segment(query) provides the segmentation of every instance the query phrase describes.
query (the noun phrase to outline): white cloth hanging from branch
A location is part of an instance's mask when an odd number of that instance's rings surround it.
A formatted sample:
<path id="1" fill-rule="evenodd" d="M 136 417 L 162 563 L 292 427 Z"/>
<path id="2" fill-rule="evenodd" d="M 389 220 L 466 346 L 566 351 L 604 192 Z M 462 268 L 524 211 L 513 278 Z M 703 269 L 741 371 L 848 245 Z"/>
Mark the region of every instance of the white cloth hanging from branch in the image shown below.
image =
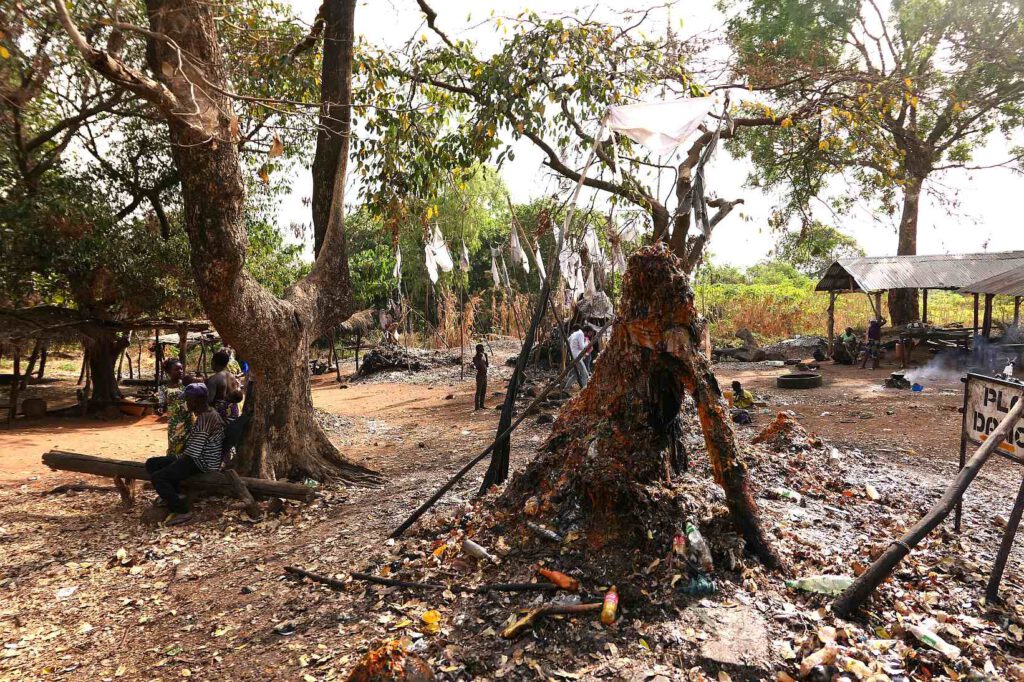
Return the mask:
<path id="1" fill-rule="evenodd" d="M 499 249 L 499 259 L 503 278 L 505 287 L 511 289 L 511 282 L 507 266 L 504 260 L 503 255 Z"/>
<path id="2" fill-rule="evenodd" d="M 514 262 L 518 262 L 527 274 L 530 272 L 530 268 L 529 259 L 521 244 L 518 234 L 518 230 L 513 223 L 510 234 L 510 246 Z"/>
<path id="3" fill-rule="evenodd" d="M 587 298 L 593 298 L 597 293 L 595 281 L 595 276 L 594 267 L 592 266 L 589 271 L 588 275 L 586 279 L 584 291 Z"/>
<path id="4" fill-rule="evenodd" d="M 603 251 L 601 247 L 593 225 L 588 224 L 584 234 L 584 245 L 587 250 L 588 256 L 591 261 L 596 264 L 603 264 L 605 259 Z"/>
<path id="5" fill-rule="evenodd" d="M 428 275 L 432 283 L 436 284 L 438 280 L 438 268 L 432 244 L 428 243 L 425 247 L 425 262 Z"/>
<path id="6" fill-rule="evenodd" d="M 499 250 L 492 248 L 491 251 L 491 273 L 494 286 L 500 286 L 501 282 L 497 264 L 496 256 Z"/>
<path id="7" fill-rule="evenodd" d="M 468 250 L 464 241 L 462 243 L 462 252 L 460 262 L 460 270 L 463 272 L 469 272 L 470 268 L 470 258 Z"/>
<path id="8" fill-rule="evenodd" d="M 392 277 L 396 279 L 400 285 L 401 282 L 401 276 L 402 256 L 401 252 L 400 245 L 397 245 L 395 255 L 395 264 L 392 271 Z"/>
<path id="9" fill-rule="evenodd" d="M 540 248 L 538 243 L 535 248 L 534 255 L 535 260 L 538 270 L 541 281 L 545 281 L 547 277 Z"/>
<path id="10" fill-rule="evenodd" d="M 437 266 L 442 272 L 451 272 L 454 268 L 454 262 L 448 246 L 446 244 L 437 224 L 435 223 L 433 230 L 433 234 L 431 244 Z"/>
<path id="11" fill-rule="evenodd" d="M 611 264 L 612 273 L 625 273 L 627 265 L 621 245 L 617 243 L 612 246 L 612 266 Z"/>
<path id="12" fill-rule="evenodd" d="M 713 101 L 713 97 L 699 97 L 667 102 L 636 104 L 610 107 L 607 112 L 605 121 L 610 130 L 621 133 L 657 154 L 666 154 L 673 150 L 695 132 L 711 108 Z"/>

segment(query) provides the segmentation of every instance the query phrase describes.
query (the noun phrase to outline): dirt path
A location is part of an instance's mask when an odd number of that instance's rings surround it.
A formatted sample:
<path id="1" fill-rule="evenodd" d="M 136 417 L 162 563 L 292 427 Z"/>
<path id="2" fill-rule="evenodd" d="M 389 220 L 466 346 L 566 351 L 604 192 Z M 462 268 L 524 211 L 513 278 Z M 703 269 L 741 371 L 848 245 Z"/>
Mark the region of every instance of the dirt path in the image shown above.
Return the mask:
<path id="1" fill-rule="evenodd" d="M 38 455 L 52 446 L 140 459 L 163 444 L 163 426 L 151 418 L 117 422 L 55 421 L 0 432 L 0 516 L 0 590 L 13 596 L 0 601 L 0 621 L 6 626 L 0 678 L 123 679 L 224 678 L 243 680 L 339 678 L 367 647 L 395 633 L 394 622 L 440 605 L 436 597 L 396 592 L 369 604 L 361 588 L 339 593 L 297 584 L 283 576 L 284 565 L 295 565 L 344 578 L 350 571 L 365 569 L 368 557 L 391 551 L 394 571 L 403 565 L 403 544 L 386 542 L 387 533 L 459 467 L 489 443 L 498 418 L 495 409 L 472 412 L 472 381 L 457 382 L 458 368 L 438 373 L 432 385 L 419 375 L 412 380 L 354 384 L 344 390 L 327 376 L 314 380 L 314 404 L 335 416 L 331 435 L 347 455 L 384 473 L 388 482 L 380 488 L 328 489 L 310 506 L 287 505 L 283 514 L 253 525 L 223 500 L 200 501 L 198 523 L 180 528 L 155 528 L 142 522 L 150 493 L 130 511 L 122 509 L 115 494 L 91 493 L 45 496 L 39 493 L 79 476 L 38 470 Z M 920 395 L 878 389 L 883 373 L 826 367 L 827 386 L 813 391 L 780 392 L 772 386 L 778 370 L 724 365 L 717 368 L 720 382 L 739 377 L 770 403 L 757 414 L 762 426 L 781 408 L 796 411 L 804 423 L 838 445 L 866 453 L 843 460 L 851 483 L 871 475 L 884 494 L 899 495 L 909 479 L 917 482 L 915 498 L 925 502 L 955 469 L 959 396 L 944 386 Z M 512 470 L 522 467 L 549 431 L 529 417 L 513 441 Z M 473 498 L 484 467 L 453 489 L 436 510 L 449 513 Z M 986 474 L 989 507 L 1015 491 L 1017 483 L 995 472 Z M 969 521 L 979 530 L 990 510 L 969 508 Z M 454 654 L 472 672 L 474 652 L 464 650 Z M 984 527 L 986 542 L 996 539 L 998 528 Z M 463 624 L 481 632 L 491 623 Z M 1007 574 L 1019 569 L 1016 557 Z M 639 649 L 629 655 L 652 657 Z M 567 655 L 563 669 L 574 669 Z"/>

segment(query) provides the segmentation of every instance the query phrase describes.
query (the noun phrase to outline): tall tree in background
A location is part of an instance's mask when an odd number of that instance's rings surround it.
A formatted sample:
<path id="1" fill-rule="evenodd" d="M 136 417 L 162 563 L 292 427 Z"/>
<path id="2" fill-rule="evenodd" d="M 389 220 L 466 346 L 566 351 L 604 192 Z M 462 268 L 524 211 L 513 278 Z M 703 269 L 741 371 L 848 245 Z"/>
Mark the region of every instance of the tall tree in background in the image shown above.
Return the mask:
<path id="1" fill-rule="evenodd" d="M 775 258 L 792 265 L 802 273 L 811 277 L 821 277 L 831 264 L 841 258 L 866 255 L 854 238 L 844 234 L 835 228 L 813 220 L 801 229 L 788 231 L 778 237 L 776 245 L 771 254 Z"/>
<path id="2" fill-rule="evenodd" d="M 1024 5 L 1018 2 L 989 2 L 985 0 L 895 0 L 885 9 L 874 0 L 726 0 L 722 5 L 735 16 L 729 21 L 729 34 L 737 56 L 735 70 L 746 86 L 762 92 L 779 111 L 790 111 L 816 101 L 815 115 L 785 117 L 779 126 L 761 127 L 741 140 L 756 164 L 750 179 L 757 185 L 784 188 L 789 199 L 774 218 L 780 226 L 796 215 L 809 222 L 811 201 L 826 191 L 829 178 L 840 172 L 858 186 L 832 203 L 834 209 L 847 210 L 860 195 L 877 200 L 886 211 L 900 214 L 897 255 L 917 254 L 919 201 L 931 178 L 947 170 L 979 168 L 971 161 L 976 150 L 997 133 L 1009 139 L 1024 123 Z M 896 325 L 919 319 L 916 290 L 900 290 L 889 293 L 890 318 Z M 1024 150 L 1017 148 L 998 164 L 1019 168 Z"/>
<path id="3" fill-rule="evenodd" d="M 341 46 L 333 61 L 323 60 L 322 97 L 333 105 L 330 116 L 341 120 L 341 146 L 333 168 L 321 168 L 319 172 L 330 176 L 333 192 L 329 218 L 320 253 L 310 272 L 278 298 L 260 284 L 245 266 L 248 247 L 245 225 L 246 194 L 239 148 L 243 130 L 233 102 L 259 100 L 265 93 L 251 96 L 231 90 L 241 84 L 229 82 L 225 52 L 213 6 L 201 0 L 147 0 L 148 26 L 123 25 L 113 16 L 106 21 L 117 29 L 145 38 L 148 70 L 133 67 L 108 50 L 98 47 L 80 30 L 62 0 L 53 0 L 54 10 L 75 48 L 96 72 L 154 108 L 167 125 L 173 158 L 181 183 L 184 221 L 189 240 L 192 271 L 204 308 L 223 338 L 251 365 L 255 383 L 252 424 L 243 446 L 243 470 L 262 477 L 307 476 L 365 482 L 377 480 L 377 475 L 344 459 L 315 421 L 311 398 L 308 362 L 309 344 L 353 312 L 345 244 L 343 203 L 350 115 L 355 0 L 330 0 L 324 4 L 324 41 Z"/>

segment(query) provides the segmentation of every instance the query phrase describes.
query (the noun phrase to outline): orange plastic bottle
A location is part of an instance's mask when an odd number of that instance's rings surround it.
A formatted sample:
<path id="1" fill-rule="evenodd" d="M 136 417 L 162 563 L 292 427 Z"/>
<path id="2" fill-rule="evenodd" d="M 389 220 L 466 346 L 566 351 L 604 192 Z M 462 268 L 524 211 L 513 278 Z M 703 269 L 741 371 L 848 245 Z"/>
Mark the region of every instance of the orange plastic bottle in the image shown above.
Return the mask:
<path id="1" fill-rule="evenodd" d="M 578 580 L 558 571 L 547 569 L 539 566 L 537 569 L 538 574 L 560 588 L 561 589 L 574 592 L 579 590 L 580 585 Z"/>

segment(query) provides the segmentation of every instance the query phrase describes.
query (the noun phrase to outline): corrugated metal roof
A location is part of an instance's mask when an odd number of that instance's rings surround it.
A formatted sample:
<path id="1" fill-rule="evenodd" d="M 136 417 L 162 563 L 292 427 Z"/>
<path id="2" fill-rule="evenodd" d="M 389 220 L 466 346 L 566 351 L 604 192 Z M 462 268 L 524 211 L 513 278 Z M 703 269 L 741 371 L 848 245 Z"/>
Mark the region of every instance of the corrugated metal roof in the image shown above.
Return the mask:
<path id="1" fill-rule="evenodd" d="M 893 289 L 959 289 L 977 281 L 995 276 L 1013 269 L 1024 267 L 1024 251 L 988 253 L 906 256 L 866 257 L 841 259 L 832 264 L 816 287 L 817 291 L 883 291 Z"/>
<path id="2" fill-rule="evenodd" d="M 972 293 L 1005 295 L 1019 297 L 1024 297 L 1024 267 L 1019 267 L 975 282 L 961 289 L 960 293 Z"/>

